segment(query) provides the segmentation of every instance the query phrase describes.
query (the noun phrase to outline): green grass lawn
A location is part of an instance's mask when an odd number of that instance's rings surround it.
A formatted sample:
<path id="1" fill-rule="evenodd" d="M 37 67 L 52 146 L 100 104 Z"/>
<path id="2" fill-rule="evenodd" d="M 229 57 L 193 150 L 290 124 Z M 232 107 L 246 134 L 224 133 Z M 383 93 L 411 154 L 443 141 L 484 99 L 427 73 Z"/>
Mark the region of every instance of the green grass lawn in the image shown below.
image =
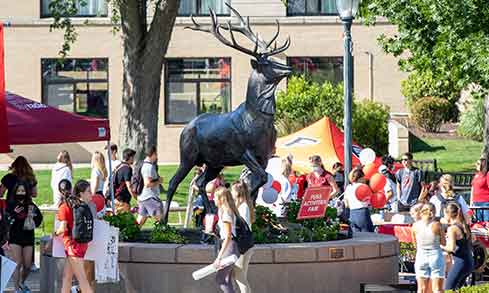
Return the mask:
<path id="1" fill-rule="evenodd" d="M 35 172 L 38 183 L 38 196 L 35 200 L 37 205 L 48 204 L 52 204 L 52 193 L 50 185 L 51 175 L 51 170 L 37 170 Z M 179 186 L 173 200 L 177 202 L 182 206 L 186 206 L 189 186 L 194 174 L 192 171 Z M 40 228 L 36 230 L 36 236 L 39 237 L 52 232 L 54 225 L 54 216 L 51 212 L 44 215 L 44 221 Z M 164 186 L 167 190 L 169 181 L 175 173 L 177 166 L 159 166 L 159 173 L 164 179 Z M 225 169 L 224 172 L 226 182 L 232 182 L 238 179 L 241 171 L 241 167 L 231 167 Z M 73 174 L 75 182 L 80 179 L 88 179 L 90 176 L 90 168 L 79 168 L 74 170 L 74 174 Z M 169 222 L 176 222 L 178 215 L 174 213 L 170 215 Z M 145 227 L 151 227 L 154 222 L 150 220 L 145 224 Z M 0 178 L 4 176 L 6 172 L 0 170 Z M 166 199 L 166 194 L 162 195 L 162 199 Z M 136 205 L 135 200 L 131 204 Z"/>
<path id="2" fill-rule="evenodd" d="M 413 152 L 415 159 L 421 160 L 430 159 L 436 159 L 438 163 L 438 167 L 442 169 L 445 172 L 470 172 L 474 171 L 476 160 L 480 157 L 482 148 L 482 143 L 470 140 L 460 139 L 425 139 L 421 140 L 416 138 L 413 143 Z"/>

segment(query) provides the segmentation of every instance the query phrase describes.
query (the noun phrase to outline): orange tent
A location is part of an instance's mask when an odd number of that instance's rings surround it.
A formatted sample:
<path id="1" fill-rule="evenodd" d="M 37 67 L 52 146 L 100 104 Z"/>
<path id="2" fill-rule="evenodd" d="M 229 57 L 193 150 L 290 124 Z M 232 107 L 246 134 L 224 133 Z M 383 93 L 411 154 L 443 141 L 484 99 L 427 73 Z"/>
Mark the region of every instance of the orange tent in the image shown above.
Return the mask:
<path id="1" fill-rule="evenodd" d="M 344 134 L 327 116 L 313 124 L 297 132 L 278 139 L 276 145 L 276 154 L 281 157 L 285 157 L 291 153 L 293 156 L 293 169 L 301 172 L 310 172 L 309 157 L 313 155 L 319 155 L 322 159 L 325 169 L 332 172 L 332 166 L 337 162 L 344 164 Z M 360 164 L 359 157 L 362 147 L 353 142 L 353 154 L 352 162 L 353 166 Z M 380 163 L 380 158 L 376 158 L 376 163 Z"/>

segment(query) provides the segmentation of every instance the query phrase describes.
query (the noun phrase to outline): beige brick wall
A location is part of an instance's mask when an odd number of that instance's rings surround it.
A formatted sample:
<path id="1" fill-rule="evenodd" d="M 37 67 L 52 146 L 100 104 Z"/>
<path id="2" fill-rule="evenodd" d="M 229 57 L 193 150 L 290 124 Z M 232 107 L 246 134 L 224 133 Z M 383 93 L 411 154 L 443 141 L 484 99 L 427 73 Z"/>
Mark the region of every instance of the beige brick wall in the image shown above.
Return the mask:
<path id="1" fill-rule="evenodd" d="M 41 101 L 41 58 L 57 57 L 63 38 L 62 32 L 49 32 L 50 19 L 39 19 L 39 0 L 24 0 L 20 1 L 0 1 L 0 21 L 7 20 L 12 24 L 5 29 L 6 69 L 7 89 L 35 100 Z M 232 5 L 239 10 L 243 16 L 251 16 L 254 30 L 266 39 L 272 37 L 276 28 L 275 21 L 277 17 L 281 24 L 281 33 L 279 40 L 283 41 L 287 36 L 291 37 L 292 43 L 286 54 L 290 56 L 343 56 L 342 26 L 336 17 L 285 17 L 286 9 L 280 0 L 235 0 Z M 373 27 L 366 27 L 359 24 L 354 24 L 352 33 L 354 44 L 354 89 L 356 98 L 364 98 L 369 96 L 369 57 L 366 51 L 373 55 L 373 98 L 390 106 L 392 112 L 405 112 L 404 100 L 400 92 L 400 82 L 406 75 L 398 71 L 396 59 L 383 53 L 375 40 L 381 33 L 390 34 L 395 33 L 395 27 L 386 23 L 381 23 Z M 111 27 L 108 19 L 90 19 L 94 25 L 78 27 L 79 38 L 69 54 L 72 58 L 97 57 L 109 59 L 109 117 L 111 121 L 112 137 L 117 138 L 121 105 L 122 81 L 122 51 L 120 37 L 111 33 Z M 221 44 L 212 35 L 183 29 L 185 25 L 190 25 L 189 18 L 178 17 L 168 51 L 167 57 L 230 57 L 232 65 L 232 104 L 233 108 L 239 105 L 243 100 L 250 71 L 249 57 Z M 161 92 L 159 131 L 159 150 L 162 161 L 171 162 L 178 161 L 178 139 L 182 126 L 164 125 L 164 81 Z M 80 152 L 80 160 L 86 157 L 87 152 L 93 150 L 93 146 L 79 144 L 86 152 Z M 209 18 L 205 17 L 197 19 L 204 23 L 209 23 Z M 41 155 L 33 161 L 47 160 Z M 74 19 L 75 23 L 82 23 L 84 19 Z M 49 146 L 50 149 L 64 146 Z M 0 163 L 7 159 L 0 157 Z M 286 56 L 282 54 L 281 58 L 285 60 Z M 285 82 L 279 86 L 285 87 Z"/>

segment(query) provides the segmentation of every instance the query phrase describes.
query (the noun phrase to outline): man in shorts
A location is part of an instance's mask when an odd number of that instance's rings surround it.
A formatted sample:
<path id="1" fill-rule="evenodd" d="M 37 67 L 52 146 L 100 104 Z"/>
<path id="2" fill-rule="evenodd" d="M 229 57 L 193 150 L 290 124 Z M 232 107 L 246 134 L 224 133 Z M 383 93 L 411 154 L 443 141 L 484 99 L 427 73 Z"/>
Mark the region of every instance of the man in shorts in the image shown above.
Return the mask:
<path id="1" fill-rule="evenodd" d="M 156 147 L 151 147 L 146 153 L 146 157 L 143 162 L 141 168 L 141 173 L 144 186 L 140 195 L 138 195 L 138 217 L 137 221 L 140 226 L 143 226 L 148 217 L 153 217 L 159 222 L 163 213 L 163 203 L 159 197 L 160 191 L 160 186 L 162 182 L 162 178 L 158 175 L 157 168 L 157 152 Z"/>
<path id="2" fill-rule="evenodd" d="M 123 152 L 123 162 L 117 166 L 114 172 L 114 187 L 115 207 L 116 213 L 129 212 L 130 210 L 130 205 L 131 197 L 137 200 L 137 196 L 133 190 L 132 186 L 131 181 L 133 174 L 132 166 L 136 152 L 131 149 L 125 149 Z"/>

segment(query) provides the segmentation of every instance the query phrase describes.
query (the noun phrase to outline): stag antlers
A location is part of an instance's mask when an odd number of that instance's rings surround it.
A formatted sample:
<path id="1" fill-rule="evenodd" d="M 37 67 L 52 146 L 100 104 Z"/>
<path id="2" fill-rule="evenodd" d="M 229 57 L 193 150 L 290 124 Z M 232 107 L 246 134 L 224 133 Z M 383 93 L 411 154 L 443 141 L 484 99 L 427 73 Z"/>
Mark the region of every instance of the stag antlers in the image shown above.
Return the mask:
<path id="1" fill-rule="evenodd" d="M 221 42 L 226 45 L 258 59 L 264 58 L 265 59 L 271 56 L 284 52 L 290 45 L 290 37 L 288 37 L 284 44 L 277 48 L 277 40 L 280 30 L 280 25 L 277 20 L 277 30 L 272 39 L 268 42 L 261 40 L 258 34 L 256 34 L 251 30 L 249 17 L 245 20 L 232 6 L 227 3 L 225 3 L 234 14 L 235 14 L 239 21 L 239 25 L 234 25 L 228 20 L 227 25 L 219 24 L 215 12 L 211 9 L 209 9 L 212 22 L 211 28 L 203 28 L 200 24 L 196 22 L 193 16 L 190 17 L 194 25 L 193 27 L 184 27 L 187 29 L 211 33 Z M 255 44 L 253 51 L 238 44 L 234 36 L 234 32 L 239 32 Z M 223 29 L 229 31 L 231 42 L 223 36 L 220 29 Z M 269 49 L 273 42 L 274 45 L 273 49 Z"/>

